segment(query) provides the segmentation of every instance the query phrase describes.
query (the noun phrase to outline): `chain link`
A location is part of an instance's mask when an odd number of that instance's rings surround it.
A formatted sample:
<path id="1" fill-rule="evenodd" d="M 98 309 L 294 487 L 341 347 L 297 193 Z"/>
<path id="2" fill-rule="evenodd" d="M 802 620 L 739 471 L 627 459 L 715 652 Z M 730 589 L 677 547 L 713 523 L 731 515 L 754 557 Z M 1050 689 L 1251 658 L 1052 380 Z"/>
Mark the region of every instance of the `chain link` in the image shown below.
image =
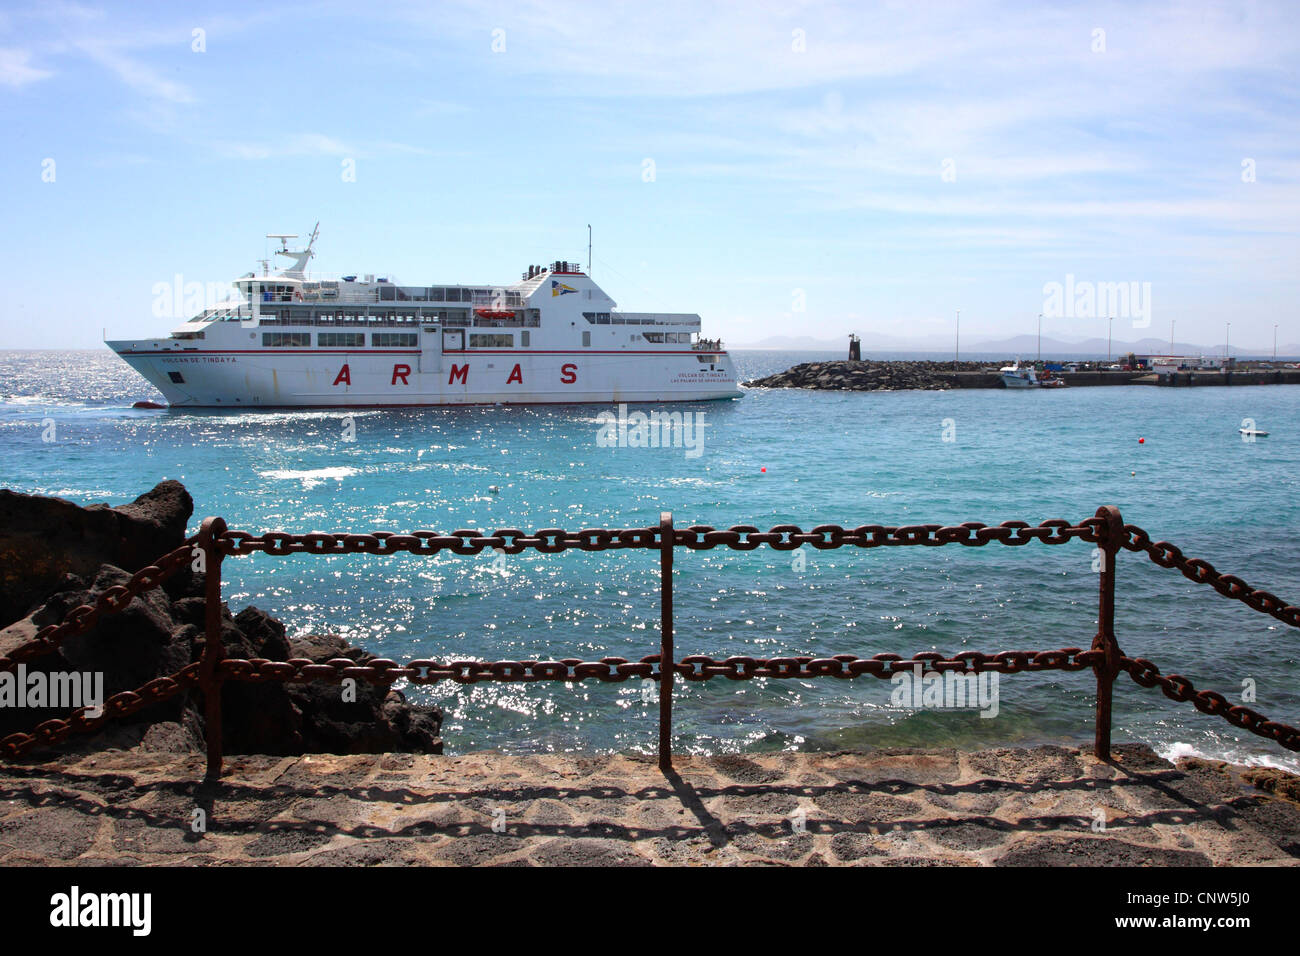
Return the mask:
<path id="1" fill-rule="evenodd" d="M 1239 600 L 1256 610 L 1267 614 L 1293 627 L 1300 627 L 1300 607 L 1291 605 L 1269 592 L 1253 588 L 1237 576 L 1218 572 L 1207 560 L 1186 557 L 1180 548 L 1166 541 L 1152 542 L 1147 532 L 1134 525 L 1125 525 L 1125 540 L 1121 543 L 1125 549 L 1136 552 L 1145 552 L 1154 563 L 1165 568 L 1175 568 L 1192 581 L 1208 584 L 1221 594 L 1232 599 Z"/>
<path id="2" fill-rule="evenodd" d="M 134 691 L 125 691 L 112 695 L 104 701 L 101 713 L 97 716 L 90 716 L 90 707 L 79 708 L 67 718 L 50 719 L 36 726 L 31 733 L 17 732 L 0 739 L 0 756 L 13 758 L 22 756 L 35 748 L 53 746 L 65 742 L 71 735 L 93 733 L 112 720 L 127 717 L 147 707 L 162 702 L 199 684 L 199 665 L 196 661 L 173 675 L 154 679 Z"/>
<path id="3" fill-rule="evenodd" d="M 32 640 L 9 651 L 8 655 L 0 657 L 0 672 L 12 671 L 21 663 L 32 660 L 58 649 L 68 638 L 82 634 L 92 629 L 103 615 L 121 612 L 140 594 L 158 587 L 193 560 L 196 538 L 189 538 L 183 545 L 134 574 L 125 585 L 115 585 L 97 594 L 93 603 L 79 606 L 67 613 L 61 622 L 44 626 Z"/>
<path id="4" fill-rule="evenodd" d="M 992 527 L 978 522 L 900 526 L 823 524 L 806 531 L 796 525 L 778 525 L 765 532 L 749 524 L 720 529 L 702 524 L 673 530 L 671 546 L 700 551 L 719 547 L 748 552 L 764 546 L 786 552 L 807 545 L 819 550 L 852 547 L 1024 545 L 1036 541 L 1055 546 L 1076 539 L 1095 544 L 1110 545 L 1107 519 L 1095 516 L 1074 524 L 1057 518 L 1035 525 L 1011 520 Z M 662 679 L 659 654 L 632 661 L 617 657 L 536 661 L 413 660 L 404 664 L 378 657 L 362 664 L 344 657 L 323 662 L 226 659 L 216 664 L 216 680 L 338 683 L 348 678 L 386 687 L 402 679 L 414 684 L 505 682 Z M 663 549 L 663 532 L 659 527 L 626 529 L 538 530 L 500 529 L 491 534 L 478 531 L 349 534 L 222 531 L 214 540 L 223 555 L 357 554 L 479 554 L 489 549 L 517 555 L 529 549 L 550 554 L 570 550 Z M 736 656 L 720 659 L 694 654 L 671 664 L 671 673 L 689 681 L 727 680 L 889 677 L 921 666 L 923 673 L 1080 671 L 1104 661 L 1104 650 L 1068 648 L 1052 651 L 963 652 L 948 659 L 933 651 L 905 658 L 898 655 L 759 658 Z M 119 585 L 109 588 L 0 659 L 0 672 L 57 649 L 67 638 L 90 631 L 103 615 L 120 612 L 142 593 L 159 586 L 193 559 L 197 536 Z M 0 756 L 19 756 L 36 747 L 59 744 L 75 733 L 92 733 L 110 719 L 125 717 L 200 683 L 197 661 L 175 674 L 108 698 L 99 717 L 89 717 L 85 707 L 65 719 L 46 720 L 30 733 L 14 733 L 0 741 Z M 1232 575 L 1219 573 L 1205 560 L 1188 558 L 1170 542 L 1152 542 L 1144 529 L 1126 524 L 1119 547 L 1147 553 L 1151 560 L 1298 628 L 1300 609 Z M 1163 675 L 1151 661 L 1122 657 L 1118 664 L 1142 687 L 1158 686 L 1171 700 L 1190 701 L 1201 711 L 1300 751 L 1300 730 L 1271 720 L 1212 691 L 1196 691 L 1189 680 L 1177 674 Z"/>
<path id="5" fill-rule="evenodd" d="M 1149 688 L 1158 686 L 1167 697 L 1178 702 L 1191 701 L 1198 711 L 1208 715 L 1219 716 L 1235 726 L 1255 734 L 1275 741 L 1288 750 L 1300 752 L 1300 729 L 1268 719 L 1257 711 L 1241 705 L 1234 705 L 1221 694 L 1209 690 L 1197 691 L 1190 680 L 1178 674 L 1163 675 L 1155 664 L 1146 659 L 1122 657 L 1119 668 L 1127 673 L 1141 686 Z"/>

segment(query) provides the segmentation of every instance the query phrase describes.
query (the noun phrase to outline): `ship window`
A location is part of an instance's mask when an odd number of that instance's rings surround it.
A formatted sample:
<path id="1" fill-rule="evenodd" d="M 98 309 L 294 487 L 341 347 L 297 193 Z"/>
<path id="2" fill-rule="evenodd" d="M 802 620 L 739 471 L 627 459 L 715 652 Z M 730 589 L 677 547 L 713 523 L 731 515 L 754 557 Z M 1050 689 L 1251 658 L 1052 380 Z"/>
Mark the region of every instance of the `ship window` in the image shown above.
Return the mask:
<path id="1" fill-rule="evenodd" d="M 390 285 L 384 285 L 379 290 L 379 297 L 381 301 L 394 301 L 396 297 L 396 291 L 394 287 Z"/>
<path id="2" fill-rule="evenodd" d="M 530 333 L 527 331 L 523 331 L 521 334 L 521 346 L 526 347 L 530 347 Z"/>
<path id="3" fill-rule="evenodd" d="M 429 301 L 434 302 L 438 302 L 445 301 L 445 297 L 446 289 L 434 287 L 429 287 L 428 292 Z"/>
<path id="4" fill-rule="evenodd" d="M 662 343 L 664 340 L 664 333 L 652 333 L 648 332 L 644 334 L 644 338 L 648 341 L 654 343 Z"/>
<path id="5" fill-rule="evenodd" d="M 469 336 L 471 348 L 512 348 L 514 344 L 514 338 L 512 334 L 501 334 L 473 333 Z"/>
<path id="6" fill-rule="evenodd" d="M 392 348 L 413 348 L 418 346 L 418 333 L 381 333 L 377 332 L 371 334 L 371 343 L 373 347 Z"/>
<path id="7" fill-rule="evenodd" d="M 591 344 L 591 335 L 590 331 L 584 331 L 582 334 L 582 343 L 584 347 L 589 347 Z"/>
<path id="8" fill-rule="evenodd" d="M 341 348 L 364 347 L 365 343 L 365 334 L 360 332 L 322 332 L 317 335 L 318 346 L 324 348 Z"/>
<path id="9" fill-rule="evenodd" d="M 184 384 L 185 382 L 182 373 L 175 371 L 170 371 L 168 374 L 170 379 L 173 384 Z"/>
<path id="10" fill-rule="evenodd" d="M 263 336 L 263 346 L 272 348 L 293 347 L 311 347 L 311 334 L 306 332 L 265 332 Z"/>

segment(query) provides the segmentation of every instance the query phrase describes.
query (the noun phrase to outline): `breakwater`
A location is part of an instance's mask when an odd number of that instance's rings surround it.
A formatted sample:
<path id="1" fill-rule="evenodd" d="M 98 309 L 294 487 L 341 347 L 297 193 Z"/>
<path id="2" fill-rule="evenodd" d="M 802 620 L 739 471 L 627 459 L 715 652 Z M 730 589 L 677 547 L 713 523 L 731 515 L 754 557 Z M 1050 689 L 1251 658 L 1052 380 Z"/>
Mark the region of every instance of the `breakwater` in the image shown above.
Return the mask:
<path id="1" fill-rule="evenodd" d="M 999 370 L 986 363 L 917 361 L 864 361 L 803 362 L 783 372 L 744 382 L 745 387 L 867 391 L 1003 388 Z M 1226 371 L 1183 371 L 1158 374 L 1147 370 L 1126 371 L 1092 370 L 1073 372 L 1052 372 L 1053 376 L 1074 387 L 1125 385 L 1146 385 L 1171 387 L 1300 384 L 1300 369 L 1248 369 Z"/>

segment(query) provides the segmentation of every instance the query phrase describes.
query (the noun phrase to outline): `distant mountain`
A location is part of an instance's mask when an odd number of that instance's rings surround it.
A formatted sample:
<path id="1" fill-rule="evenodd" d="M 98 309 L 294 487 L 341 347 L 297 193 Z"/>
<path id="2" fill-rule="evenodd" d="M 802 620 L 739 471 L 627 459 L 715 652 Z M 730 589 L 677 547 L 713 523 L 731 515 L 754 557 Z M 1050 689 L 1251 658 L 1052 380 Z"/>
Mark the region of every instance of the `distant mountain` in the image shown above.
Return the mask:
<path id="1" fill-rule="evenodd" d="M 1171 346 L 1167 339 L 1148 337 L 1133 341 L 1114 339 L 1109 344 L 1109 355 L 1118 356 L 1131 352 L 1139 354 L 1220 355 L 1224 353 L 1224 344 L 1206 345 L 1177 341 Z M 849 337 L 823 338 L 805 336 L 772 336 L 750 343 L 728 343 L 732 348 L 795 351 L 842 351 L 847 355 Z M 953 350 L 952 339 L 915 338 L 869 333 L 862 337 L 862 353 L 911 351 L 926 352 Z M 962 353 L 993 353 L 1010 357 L 1032 358 L 1038 355 L 1040 346 L 1036 334 L 1023 334 L 999 339 L 972 339 L 961 343 Z M 1041 341 L 1041 353 L 1046 357 L 1105 357 L 1108 353 L 1108 342 L 1103 336 L 1071 341 L 1044 336 Z M 1232 356 L 1270 357 L 1274 351 L 1231 346 Z M 1287 344 L 1278 348 L 1278 357 L 1300 357 L 1300 344 Z"/>

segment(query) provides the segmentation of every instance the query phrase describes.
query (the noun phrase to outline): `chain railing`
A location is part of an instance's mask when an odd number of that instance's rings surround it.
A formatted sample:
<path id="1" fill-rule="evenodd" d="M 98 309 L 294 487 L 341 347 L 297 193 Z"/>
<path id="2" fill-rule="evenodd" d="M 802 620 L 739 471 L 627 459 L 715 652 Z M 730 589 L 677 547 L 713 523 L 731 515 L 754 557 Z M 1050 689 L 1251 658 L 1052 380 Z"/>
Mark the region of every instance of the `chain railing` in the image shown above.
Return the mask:
<path id="1" fill-rule="evenodd" d="M 205 639 L 200 660 L 135 690 L 114 694 L 93 717 L 88 706 L 0 740 L 0 755 L 17 758 L 39 747 L 56 745 L 187 690 L 203 690 L 208 774 L 215 779 L 222 767 L 221 688 L 224 681 L 338 684 L 349 679 L 387 687 L 400 679 L 415 684 L 500 682 L 653 680 L 659 683 L 659 766 L 671 769 L 673 681 L 837 678 L 892 678 L 896 673 L 963 674 L 1093 670 L 1097 681 L 1094 755 L 1110 760 L 1113 684 L 1122 671 L 1143 687 L 1159 687 L 1166 696 L 1300 752 L 1300 731 L 1208 690 L 1199 691 L 1179 674 L 1164 675 L 1151 661 L 1122 654 L 1114 624 L 1116 557 L 1120 549 L 1145 553 L 1155 562 L 1294 627 L 1300 627 L 1300 609 L 1162 541 L 1153 543 L 1144 529 L 1124 524 L 1117 508 L 1107 505 L 1077 524 L 1053 519 L 1034 526 L 1018 520 L 990 526 L 974 522 L 953 526 L 820 525 L 806 532 L 796 525 L 780 525 L 763 532 L 754 526 L 675 528 L 670 512 L 662 512 L 659 526 L 628 529 L 541 530 L 528 534 L 520 530 L 393 533 L 251 533 L 229 530 L 221 517 L 206 518 L 197 536 L 134 575 L 127 584 L 110 588 L 0 659 L 0 673 L 55 650 L 69 637 L 89 631 L 103 615 L 120 612 L 142 593 L 160 585 L 187 564 L 205 574 Z M 660 651 L 633 662 L 623 658 L 494 661 L 416 659 L 403 663 L 379 657 L 362 664 L 345 657 L 324 661 L 226 658 L 221 638 L 221 571 L 224 558 L 247 555 L 440 554 L 476 555 L 488 549 L 505 553 L 620 550 L 658 551 L 660 568 Z M 965 652 L 949 657 L 927 651 L 906 659 L 898 655 L 757 658 L 736 655 L 720 660 L 698 654 L 675 658 L 672 573 L 676 549 L 793 550 L 807 545 L 818 550 L 910 546 L 1064 544 L 1078 538 L 1102 551 L 1097 628 L 1091 647 L 1036 651 Z"/>

